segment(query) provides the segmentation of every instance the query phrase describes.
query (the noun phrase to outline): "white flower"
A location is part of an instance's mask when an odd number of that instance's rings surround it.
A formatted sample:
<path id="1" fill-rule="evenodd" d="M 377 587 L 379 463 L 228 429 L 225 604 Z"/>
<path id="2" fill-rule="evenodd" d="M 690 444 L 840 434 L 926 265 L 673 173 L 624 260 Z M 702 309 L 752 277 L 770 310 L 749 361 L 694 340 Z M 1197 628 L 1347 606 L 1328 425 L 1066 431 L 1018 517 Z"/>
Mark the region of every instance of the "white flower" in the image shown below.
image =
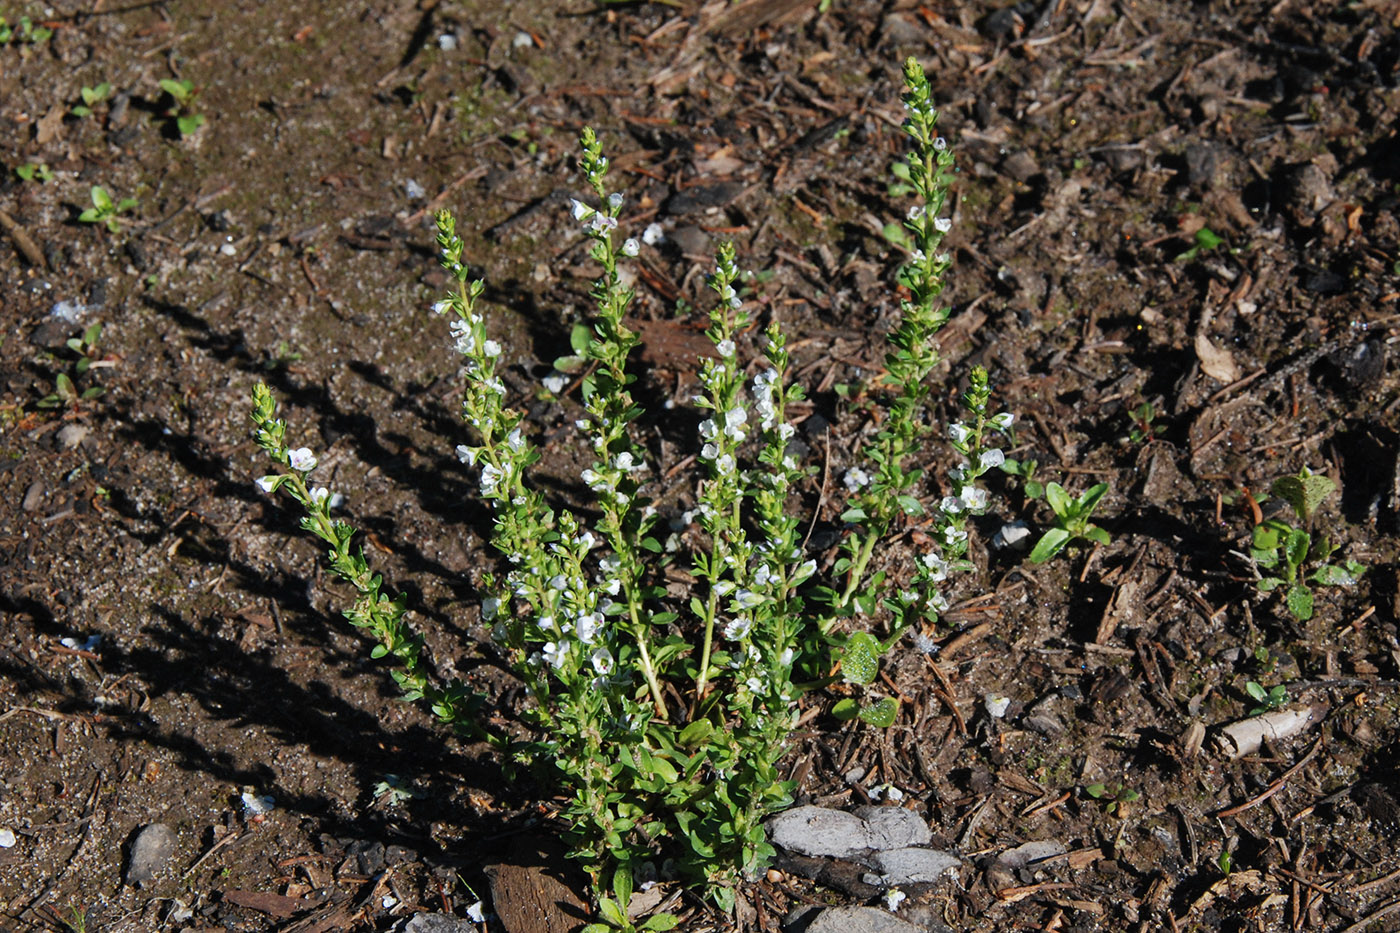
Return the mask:
<path id="1" fill-rule="evenodd" d="M 930 656 L 935 654 L 939 651 L 940 647 L 930 636 L 922 633 L 915 633 L 913 640 L 915 649 L 922 654 Z"/>
<path id="2" fill-rule="evenodd" d="M 321 486 L 313 488 L 310 492 L 310 498 L 312 503 L 319 506 L 323 505 L 329 501 L 331 495 L 329 491 L 326 487 Z"/>
<path id="3" fill-rule="evenodd" d="M 1011 702 L 1009 698 L 989 695 L 984 700 L 984 706 L 989 716 L 995 719 L 1000 719 L 1004 717 Z"/>
<path id="4" fill-rule="evenodd" d="M 849 491 L 854 492 L 869 484 L 870 478 L 866 472 L 858 467 L 855 467 L 848 470 L 843 479 L 843 483 Z"/>
<path id="5" fill-rule="evenodd" d="M 638 241 L 634 238 L 628 238 L 624 243 L 621 249 L 622 254 L 628 257 L 635 257 L 639 255 L 640 249 Z"/>
<path id="6" fill-rule="evenodd" d="M 965 425 L 960 423 L 954 423 L 949 426 L 948 431 L 951 440 L 956 444 L 965 444 L 972 437 L 973 431 Z"/>
<path id="7" fill-rule="evenodd" d="M 275 475 L 267 475 L 256 480 L 256 484 L 264 493 L 270 493 L 274 491 L 278 483 L 280 477 Z"/>
<path id="8" fill-rule="evenodd" d="M 624 473 L 632 471 L 635 467 L 633 455 L 629 452 L 623 451 L 616 456 L 614 463 L 615 468 Z"/>
<path id="9" fill-rule="evenodd" d="M 1008 412 L 1004 412 L 996 415 L 989 419 L 990 424 L 999 430 L 1004 431 L 1011 426 L 1014 420 L 1014 415 Z"/>
<path id="10" fill-rule="evenodd" d="M 739 616 L 726 624 L 723 630 L 724 637 L 731 640 L 737 640 L 741 639 L 747 635 L 752 625 L 752 620 L 747 616 Z"/>
<path id="11" fill-rule="evenodd" d="M 468 919 L 476 923 L 484 923 L 486 919 L 482 901 L 478 900 L 466 908 L 466 914 Z"/>
<path id="12" fill-rule="evenodd" d="M 292 468 L 299 471 L 308 472 L 314 469 L 317 464 L 317 459 L 311 450 L 306 447 L 302 447 L 289 451 L 289 463 Z"/>
<path id="13" fill-rule="evenodd" d="M 1003 451 L 998 448 L 982 451 L 980 458 L 980 466 L 984 470 L 1001 467 L 1005 462 L 1005 457 Z"/>
<path id="14" fill-rule="evenodd" d="M 791 647 L 783 649 L 785 650 L 779 655 L 778 662 L 781 667 L 787 667 L 792 664 L 794 657 L 794 651 Z"/>
<path id="15" fill-rule="evenodd" d="M 895 912 L 906 898 L 905 893 L 896 888 L 891 888 L 885 893 L 884 898 L 885 905 L 890 912 Z"/>
<path id="16" fill-rule="evenodd" d="M 612 654 L 608 648 L 600 646 L 593 651 L 590 656 L 591 663 L 596 673 L 600 675 L 605 676 L 610 673 L 613 668 L 615 662 Z"/>
<path id="17" fill-rule="evenodd" d="M 567 384 L 568 379 L 565 374 L 555 371 L 552 372 L 542 380 L 543 386 L 550 392 L 557 395 L 562 392 Z"/>
<path id="18" fill-rule="evenodd" d="M 719 449 L 714 443 L 707 443 L 702 446 L 700 455 L 703 460 L 715 460 L 719 455 Z"/>
<path id="19" fill-rule="evenodd" d="M 946 234 L 952 229 L 952 222 L 951 218 L 941 217 L 934 220 L 934 227 L 938 232 Z"/>
<path id="20" fill-rule="evenodd" d="M 716 349 L 720 356 L 727 359 L 733 357 L 736 351 L 736 347 L 733 340 L 727 338 L 716 344 Z"/>
<path id="21" fill-rule="evenodd" d="M 612 192 L 608 198 L 608 202 L 611 208 L 615 209 L 619 209 L 623 203 L 623 194 L 616 192 Z"/>
<path id="22" fill-rule="evenodd" d="M 725 425 L 725 434 L 733 439 L 742 440 L 744 436 L 742 428 L 747 419 L 747 413 L 742 406 L 737 406 L 724 414 Z"/>
<path id="23" fill-rule="evenodd" d="M 763 595 L 747 589 L 739 589 L 735 595 L 735 601 L 743 608 L 752 608 L 764 602 L 765 597 Z"/>
<path id="24" fill-rule="evenodd" d="M 576 620 L 576 630 L 579 638 L 586 644 L 590 644 L 595 640 L 604 620 L 602 614 L 597 612 L 580 614 Z"/>
<path id="25" fill-rule="evenodd" d="M 642 242 L 649 246 L 654 246 L 664 241 L 666 238 L 663 228 L 659 223 L 652 223 L 646 227 L 642 235 Z"/>
<path id="26" fill-rule="evenodd" d="M 595 544 L 595 539 L 593 534 L 586 531 L 577 539 L 578 543 L 585 552 L 593 548 Z"/>
<path id="27" fill-rule="evenodd" d="M 929 578 L 934 582 L 941 582 L 946 579 L 949 565 L 938 553 L 930 552 L 923 555 L 921 559 L 930 574 Z"/>
<path id="28" fill-rule="evenodd" d="M 715 461 L 715 466 L 719 475 L 727 475 L 732 474 L 735 470 L 736 465 L 733 456 L 729 454 L 724 454 Z"/>
<path id="29" fill-rule="evenodd" d="M 571 199 L 571 211 L 575 219 L 581 222 L 586 220 L 595 213 L 594 209 L 576 199 Z"/>
<path id="30" fill-rule="evenodd" d="M 910 207 L 907 213 L 907 219 L 911 221 L 917 220 L 926 214 L 926 207 L 922 205 L 915 205 Z"/>
<path id="31" fill-rule="evenodd" d="M 946 139 L 942 137 L 938 137 L 933 141 L 933 146 L 936 151 L 942 151 L 946 150 L 948 145 Z"/>
<path id="32" fill-rule="evenodd" d="M 755 676 L 751 676 L 745 681 L 745 685 L 749 691 L 756 694 L 760 694 L 764 692 L 763 687 L 764 685 L 761 679 Z"/>
<path id="33" fill-rule="evenodd" d="M 591 229 L 594 234 L 601 236 L 605 235 L 617 226 L 617 220 L 605 214 L 595 213 L 588 222 L 587 226 Z"/>
<path id="34" fill-rule="evenodd" d="M 946 514 L 950 516 L 956 516 L 964 510 L 965 505 L 962 499 L 951 496 L 945 496 L 940 503 L 940 509 Z"/>
<path id="35" fill-rule="evenodd" d="M 476 448 L 469 447 L 466 445 L 457 445 L 456 452 L 460 462 L 467 465 L 474 465 L 476 458 L 478 452 Z"/>
<path id="36" fill-rule="evenodd" d="M 496 597 L 487 597 L 482 601 L 481 612 L 481 616 L 484 621 L 490 621 L 496 618 L 500 607 L 500 599 Z"/>
<path id="37" fill-rule="evenodd" d="M 494 358 L 499 357 L 502 351 L 501 345 L 497 341 L 488 339 L 482 344 L 482 354 L 488 358 Z"/>
<path id="38" fill-rule="evenodd" d="M 555 670 L 559 670 L 567 660 L 567 645 L 552 641 L 545 644 L 542 651 L 542 656 Z"/>
<path id="39" fill-rule="evenodd" d="M 498 468 L 490 464 L 486 464 L 482 466 L 479 484 L 481 493 L 486 496 L 495 495 L 499 483 L 503 476 L 503 472 Z"/>
<path id="40" fill-rule="evenodd" d="M 799 566 L 793 573 L 792 583 L 795 585 L 801 583 L 813 574 L 816 569 L 816 564 L 815 560 L 808 560 Z"/>
<path id="41" fill-rule="evenodd" d="M 437 314 L 441 314 L 452 308 L 452 302 L 448 299 L 443 299 L 436 302 L 432 305 L 431 310 Z"/>
<path id="42" fill-rule="evenodd" d="M 986 489 L 973 486 L 966 486 L 961 492 L 961 501 L 969 511 L 980 511 L 986 508 L 988 503 L 988 493 Z"/>

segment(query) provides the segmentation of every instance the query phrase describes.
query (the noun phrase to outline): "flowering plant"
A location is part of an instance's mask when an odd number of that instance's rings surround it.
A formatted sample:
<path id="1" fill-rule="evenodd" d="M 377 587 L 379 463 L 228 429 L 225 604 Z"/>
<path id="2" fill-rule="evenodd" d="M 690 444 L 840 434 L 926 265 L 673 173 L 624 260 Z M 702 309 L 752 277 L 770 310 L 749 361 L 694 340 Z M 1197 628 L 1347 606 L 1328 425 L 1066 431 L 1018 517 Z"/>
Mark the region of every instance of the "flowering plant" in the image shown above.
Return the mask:
<path id="1" fill-rule="evenodd" d="M 737 878 L 752 875 L 773 856 L 761 820 L 790 803 L 792 786 L 778 771 L 803 693 L 828 688 L 843 694 L 832 713 L 888 727 L 899 714 L 896 700 L 871 693 L 881 655 L 916 625 L 932 625 L 947 604 L 940 588 L 951 571 L 967 567 L 968 520 L 988 507 L 979 477 L 1005 460 L 987 437 L 1010 429 L 1011 414 L 988 415 L 988 374 L 974 368 L 964 402 L 968 418 L 948 429 L 953 448 L 964 458 L 931 511 L 917 490 L 922 473 L 909 462 L 930 433 L 926 407 L 938 358 L 933 338 L 949 314 L 937 301 L 952 259 L 939 249 L 952 221 L 942 215 L 952 173 L 953 154 L 936 134 L 928 82 L 912 57 L 905 65 L 909 181 L 920 200 L 906 219 L 912 250 L 898 277 L 907 290 L 881 388 L 889 412 L 864 453 L 870 467 L 846 471 L 843 554 L 824 575 L 806 553 L 790 502 L 810 474 L 793 452 L 789 406 L 804 395 L 790 380 L 784 331 L 774 319 L 762 331 L 756 376 L 747 382 L 739 345 L 754 325 L 732 243 L 719 247 L 709 285 L 715 294 L 707 332 L 715 352 L 700 367 L 698 460 L 703 472 L 692 512 L 701 543 L 689 549 L 690 573 L 661 577 L 683 539 L 663 536 L 647 490 L 657 470 L 631 428 L 641 413 L 628 358 L 640 338 L 625 322 L 633 294 L 618 266 L 641 250 L 635 239 L 617 242 L 623 196 L 607 189 L 608 162 L 592 129 L 583 130 L 581 170 L 595 197 L 572 202 L 602 273 L 595 283 L 592 332 L 575 346 L 591 368 L 581 383 L 579 430 L 591 447 L 592 463 L 580 476 L 592 499 L 585 514 L 528 482 L 528 470 L 540 457 L 522 413 L 508 406 L 501 351 L 479 306 L 485 284 L 470 280 L 452 215 L 435 217 L 442 262 L 456 284 L 433 308 L 446 315 L 466 373 L 463 414 L 474 436 L 456 449 L 493 513 L 492 543 L 502 556 L 499 572 L 481 576 L 482 620 L 532 699 L 518 713 L 536 737 L 522 744 L 483 731 L 473 711 L 478 700 L 462 683 L 436 684 L 420 661 L 422 642 L 405 623 L 406 600 L 390 595 L 350 545 L 354 529 L 330 517 L 331 493 L 308 484 L 317 461 L 309 449 L 291 448 L 268 389 L 256 386 L 252 411 L 259 444 L 286 470 L 258 480 L 266 492 L 286 491 L 307 511 L 302 526 L 329 544 L 331 568 L 360 594 L 346 615 L 400 663 L 395 676 L 409 699 L 425 699 L 439 719 L 489 739 L 518 762 L 550 762 L 567 800 L 562 810 L 572 847 L 595 881 L 600 921 L 589 930 L 633 929 L 627 910 L 635 879 L 663 839 L 685 875 L 708 880 L 714 901 L 728 910 Z M 908 568 L 875 568 L 876 547 L 904 524 L 918 523 L 927 549 Z M 670 929 L 677 920 L 657 914 L 640 929 Z M 665 583 L 683 575 L 685 593 Z"/>

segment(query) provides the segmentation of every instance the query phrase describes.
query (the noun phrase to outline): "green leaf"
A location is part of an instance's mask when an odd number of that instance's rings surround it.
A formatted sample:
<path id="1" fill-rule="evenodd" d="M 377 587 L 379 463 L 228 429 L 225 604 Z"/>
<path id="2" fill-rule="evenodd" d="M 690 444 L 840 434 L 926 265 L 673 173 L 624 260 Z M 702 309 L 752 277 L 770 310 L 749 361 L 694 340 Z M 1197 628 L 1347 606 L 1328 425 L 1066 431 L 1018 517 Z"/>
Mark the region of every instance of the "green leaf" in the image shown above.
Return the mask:
<path id="1" fill-rule="evenodd" d="M 867 514 L 862 508 L 854 507 L 842 513 L 840 517 L 843 522 L 852 523 L 857 523 L 863 521 L 867 518 Z"/>
<path id="2" fill-rule="evenodd" d="M 615 929 L 625 929 L 628 925 L 625 915 L 618 903 L 611 898 L 605 897 L 599 897 L 599 914 L 606 923 Z"/>
<path id="3" fill-rule="evenodd" d="M 104 212 L 109 211 L 113 208 L 113 203 L 107 191 L 101 186 L 92 186 L 90 193 L 90 197 L 94 206 L 100 211 Z"/>
<path id="4" fill-rule="evenodd" d="M 1066 529 L 1054 528 L 1045 532 L 1033 549 L 1028 559 L 1032 563 L 1043 563 L 1051 559 L 1065 547 L 1071 538 L 1070 534 Z"/>
<path id="5" fill-rule="evenodd" d="M 1045 486 L 1044 492 L 1047 503 L 1057 517 L 1065 520 L 1071 513 L 1072 500 L 1060 484 L 1052 482 Z"/>
<path id="6" fill-rule="evenodd" d="M 897 496 L 897 502 L 906 515 L 913 516 L 919 516 L 924 514 L 924 509 L 921 502 L 915 496 L 905 495 Z"/>
<path id="7" fill-rule="evenodd" d="M 1313 616 L 1313 595 L 1307 587 L 1301 584 L 1295 584 L 1289 589 L 1286 598 L 1287 607 L 1294 617 L 1300 621 L 1306 621 Z"/>
<path id="8" fill-rule="evenodd" d="M 1335 565 L 1324 565 L 1317 568 L 1310 577 L 1312 581 L 1321 585 L 1348 586 L 1356 584 L 1356 575 L 1344 567 Z"/>
<path id="9" fill-rule="evenodd" d="M 654 915 L 647 919 L 640 928 L 643 931 L 668 931 L 676 928 L 679 923 L 679 919 L 676 915 L 668 913 Z"/>
<path id="10" fill-rule="evenodd" d="M 1294 570 L 1305 562 L 1311 541 L 1310 535 L 1299 529 L 1291 529 L 1284 543 L 1284 548 L 1286 559 L 1291 566 L 1290 579 Z"/>
<path id="11" fill-rule="evenodd" d="M 1256 682 L 1251 681 L 1246 683 L 1245 688 L 1249 696 L 1258 702 L 1263 702 L 1268 697 L 1268 693 L 1263 686 Z"/>
<path id="12" fill-rule="evenodd" d="M 878 641 L 867 632 L 855 632 L 850 635 L 841 653 L 840 660 L 843 677 L 846 682 L 864 685 L 872 683 L 875 679 L 878 671 Z"/>
<path id="13" fill-rule="evenodd" d="M 1044 485 L 1037 481 L 1027 481 L 1024 487 L 1025 495 L 1031 499 L 1040 499 L 1045 493 Z"/>
<path id="14" fill-rule="evenodd" d="M 176 121 L 178 130 L 182 136 L 192 135 L 194 133 L 205 124 L 206 120 L 205 116 L 200 114 L 178 117 Z"/>
<path id="15" fill-rule="evenodd" d="M 633 881 L 631 869 L 625 864 L 614 871 L 613 878 L 613 891 L 619 905 L 624 906 L 629 904 L 633 890 Z"/>
<path id="16" fill-rule="evenodd" d="M 1101 783 L 1095 783 L 1085 787 L 1085 791 L 1092 797 L 1097 799 L 1103 797 L 1107 789 L 1105 784 Z"/>
<path id="17" fill-rule="evenodd" d="M 1081 495 L 1077 501 L 1079 514 L 1086 516 L 1092 513 L 1099 502 L 1110 488 L 1108 483 L 1102 482 L 1092 486 Z"/>
<path id="18" fill-rule="evenodd" d="M 1084 538 L 1105 546 L 1109 544 L 1111 539 L 1109 533 L 1104 529 L 1099 526 L 1090 524 L 1085 530 L 1083 534 Z"/>
<path id="19" fill-rule="evenodd" d="M 911 242 L 908 234 L 901 225 L 894 223 L 885 223 L 882 228 L 882 234 L 886 240 L 894 245 L 906 248 L 910 246 Z"/>
<path id="20" fill-rule="evenodd" d="M 875 703 L 860 710 L 859 718 L 868 724 L 877 728 L 887 728 L 893 725 L 897 717 L 899 704 L 897 698 L 885 697 Z"/>
<path id="21" fill-rule="evenodd" d="M 158 86 L 178 102 L 183 103 L 189 96 L 193 86 L 192 82 L 184 80 L 166 79 L 159 79 Z"/>
<path id="22" fill-rule="evenodd" d="M 701 719 L 690 723 L 682 730 L 677 740 L 682 747 L 689 748 L 694 748 L 708 741 L 714 730 L 714 726 L 709 720 Z"/>
<path id="23" fill-rule="evenodd" d="M 850 698 L 843 698 L 834 704 L 831 711 L 833 716 L 839 720 L 846 721 L 856 718 L 860 714 L 861 708 L 857 700 Z"/>
<path id="24" fill-rule="evenodd" d="M 1318 506 L 1336 490 L 1336 484 L 1328 476 L 1310 473 L 1305 467 L 1298 474 L 1282 477 L 1273 483 L 1270 490 L 1272 494 L 1287 501 L 1304 523 L 1308 523 Z"/>

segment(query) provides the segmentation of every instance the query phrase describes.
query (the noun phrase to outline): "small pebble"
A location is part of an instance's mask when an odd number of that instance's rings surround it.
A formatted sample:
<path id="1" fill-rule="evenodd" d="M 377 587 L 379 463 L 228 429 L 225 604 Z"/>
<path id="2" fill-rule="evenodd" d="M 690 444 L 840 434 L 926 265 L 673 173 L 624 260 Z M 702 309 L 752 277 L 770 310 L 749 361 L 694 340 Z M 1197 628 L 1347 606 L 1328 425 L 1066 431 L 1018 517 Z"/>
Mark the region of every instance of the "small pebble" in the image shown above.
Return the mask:
<path id="1" fill-rule="evenodd" d="M 127 884 L 144 885 L 162 871 L 173 856 L 177 846 L 177 836 L 172 828 L 162 823 L 152 823 L 140 830 L 132 844 L 125 878 Z"/>
<path id="2" fill-rule="evenodd" d="M 11 848 L 15 846 L 17 841 L 16 836 L 12 829 L 8 828 L 0 829 L 0 848 Z"/>

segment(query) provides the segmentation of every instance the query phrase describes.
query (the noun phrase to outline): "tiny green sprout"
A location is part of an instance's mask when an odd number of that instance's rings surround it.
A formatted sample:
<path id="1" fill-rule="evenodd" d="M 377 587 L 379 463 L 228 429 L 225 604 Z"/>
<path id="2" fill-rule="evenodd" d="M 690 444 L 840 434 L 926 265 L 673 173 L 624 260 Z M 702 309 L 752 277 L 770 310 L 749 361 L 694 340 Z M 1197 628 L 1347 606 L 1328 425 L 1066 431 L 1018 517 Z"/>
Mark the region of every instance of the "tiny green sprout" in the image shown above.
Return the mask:
<path id="1" fill-rule="evenodd" d="M 1151 401 L 1144 401 L 1142 404 L 1132 409 L 1130 413 L 1132 424 L 1129 430 L 1129 437 L 1132 443 L 1141 444 L 1154 438 L 1166 430 L 1165 426 L 1154 423 L 1157 413 Z"/>
<path id="2" fill-rule="evenodd" d="M 1189 249 L 1173 258 L 1175 262 L 1184 263 L 1195 261 L 1202 253 L 1212 251 L 1223 244 L 1224 240 L 1208 227 L 1202 227 L 1194 234 L 1194 245 Z"/>
<path id="3" fill-rule="evenodd" d="M 1089 521 L 1092 513 L 1109 488 L 1109 484 L 1104 482 L 1093 485 L 1076 498 L 1071 497 L 1059 484 L 1052 482 L 1044 487 L 1045 498 L 1054 513 L 1055 527 L 1047 530 L 1032 550 L 1028 560 L 1033 563 L 1042 563 L 1051 559 L 1073 541 L 1084 540 L 1106 545 L 1110 540 L 1110 533 Z"/>
<path id="4" fill-rule="evenodd" d="M 61 371 L 55 377 L 55 390 L 37 403 L 38 407 L 45 409 L 64 407 L 76 408 L 80 402 L 93 399 L 102 395 L 105 390 L 100 386 L 89 386 L 79 393 L 73 378 Z M 73 370 L 76 376 L 83 376 L 100 357 L 98 346 L 102 330 L 101 322 L 88 326 L 81 337 L 68 338 L 65 345 L 79 356 Z"/>
<path id="5" fill-rule="evenodd" d="M 410 788 L 406 787 L 399 776 L 392 774 L 385 774 L 384 780 L 377 782 L 373 789 L 373 796 L 375 800 L 383 800 L 386 807 L 396 807 L 418 795 Z"/>
<path id="6" fill-rule="evenodd" d="M 173 121 L 181 137 L 190 136 L 206 123 L 205 115 L 193 113 L 193 103 L 199 92 L 189 79 L 166 79 L 159 80 L 159 86 L 171 99 L 174 105 L 166 109 L 165 115 Z"/>
<path id="7" fill-rule="evenodd" d="M 103 82 L 95 87 L 82 86 L 79 93 L 83 103 L 74 106 L 71 110 L 71 114 L 77 117 L 87 117 L 93 112 L 92 108 L 98 103 L 106 100 L 111 91 L 111 83 Z"/>
<path id="8" fill-rule="evenodd" d="M 47 164 L 27 163 L 14 168 L 16 176 L 25 181 L 37 180 L 42 183 L 50 180 L 54 177 L 54 173 Z"/>
<path id="9" fill-rule="evenodd" d="M 1246 692 L 1259 705 L 1249 712 L 1249 716 L 1257 716 L 1284 707 L 1287 703 L 1289 698 L 1285 687 L 1280 684 L 1268 690 L 1256 681 L 1248 681 L 1245 686 Z"/>
<path id="10" fill-rule="evenodd" d="M 1106 813 L 1122 817 L 1126 815 L 1126 805 L 1141 798 L 1141 794 L 1137 791 L 1127 787 L 1119 780 L 1112 785 L 1100 782 L 1085 786 L 1085 792 L 1091 797 L 1104 803 Z"/>
<path id="11" fill-rule="evenodd" d="M 1231 852 L 1227 848 L 1222 850 L 1216 863 L 1224 875 L 1228 878 L 1233 870 L 1233 860 Z"/>
<path id="12" fill-rule="evenodd" d="M 294 350 L 287 341 L 281 339 L 273 351 L 264 359 L 262 364 L 264 369 L 269 371 L 286 370 L 290 365 L 303 359 L 303 354 Z"/>
<path id="13" fill-rule="evenodd" d="M 18 20 L 16 26 L 11 27 L 5 17 L 0 16 L 0 45 L 7 45 L 13 42 L 29 45 L 36 45 L 44 42 L 51 38 L 53 33 L 52 29 L 44 27 L 35 27 L 29 17 L 23 16 Z"/>
<path id="14" fill-rule="evenodd" d="M 135 207 L 139 202 L 134 198 L 125 198 L 115 203 L 103 186 L 93 186 L 89 195 L 94 206 L 83 211 L 78 218 L 82 223 L 103 223 L 111 234 L 119 233 L 121 229 L 121 222 L 118 215 Z"/>
<path id="15" fill-rule="evenodd" d="M 1327 563 L 1338 547 L 1324 538 L 1315 539 L 1308 529 L 1317 510 L 1325 499 L 1336 490 L 1336 484 L 1326 476 L 1312 473 L 1304 466 L 1298 474 L 1282 477 L 1271 486 L 1271 493 L 1288 503 L 1301 523 L 1299 528 L 1279 518 L 1267 520 L 1254 527 L 1251 537 L 1250 555 L 1258 569 L 1269 572 L 1260 576 L 1256 587 L 1265 594 L 1283 588 L 1286 607 L 1296 620 L 1305 621 L 1312 617 L 1314 609 L 1312 586 L 1350 586 L 1367 568 L 1362 563 L 1350 559 L 1337 564 Z"/>
<path id="16" fill-rule="evenodd" d="M 1008 475 L 1019 477 L 1022 481 L 1022 488 L 1027 500 L 1036 500 L 1044 496 L 1045 492 L 1044 484 L 1033 478 L 1039 462 L 1033 459 L 1021 460 L 1007 458 L 1002 465 L 1001 470 Z"/>

